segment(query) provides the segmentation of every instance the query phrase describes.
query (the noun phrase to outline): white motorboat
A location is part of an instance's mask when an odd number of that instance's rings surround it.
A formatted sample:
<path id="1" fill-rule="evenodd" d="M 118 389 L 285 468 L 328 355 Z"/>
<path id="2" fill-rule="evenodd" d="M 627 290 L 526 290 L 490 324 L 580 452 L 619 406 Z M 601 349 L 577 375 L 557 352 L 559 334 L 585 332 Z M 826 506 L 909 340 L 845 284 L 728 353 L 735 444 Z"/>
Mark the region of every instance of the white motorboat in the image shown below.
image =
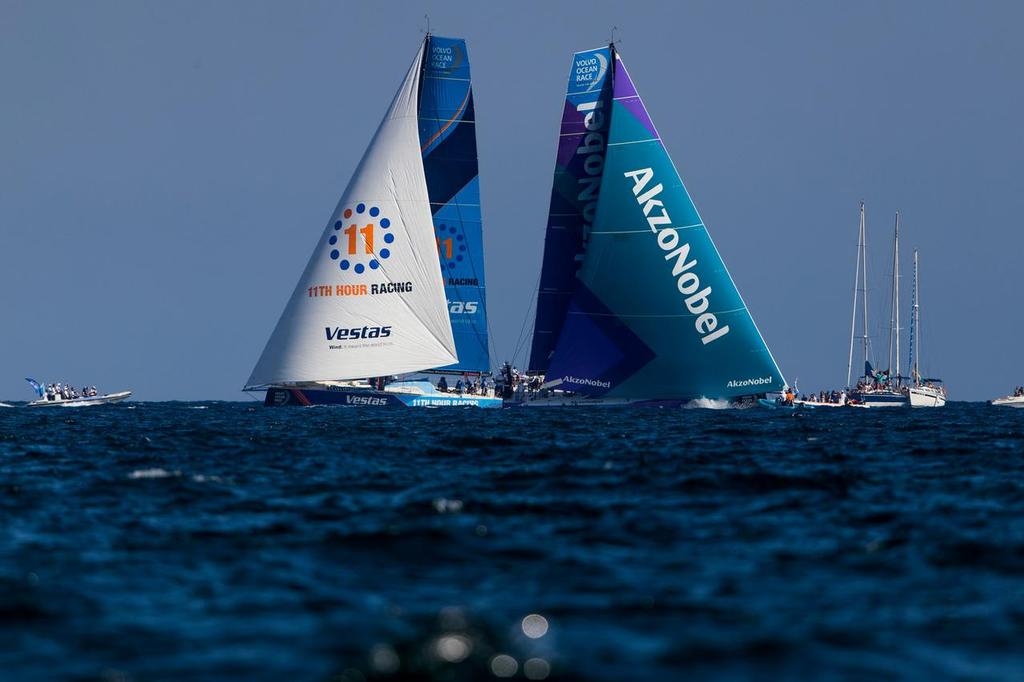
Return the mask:
<path id="1" fill-rule="evenodd" d="M 124 400 L 131 396 L 132 391 L 125 391 L 121 392 L 87 397 L 71 398 L 63 398 L 56 396 L 52 399 L 42 398 L 28 403 L 25 407 L 82 407 L 116 403 Z"/>
<path id="2" fill-rule="evenodd" d="M 15 406 L 8 404 L 1 402 L 0 403 L 0 408 L 11 408 Z"/>
<path id="3" fill-rule="evenodd" d="M 1004 406 L 1018 408 L 1024 408 L 1024 395 L 1015 395 L 998 398 L 990 401 L 990 404 L 994 406 Z"/>

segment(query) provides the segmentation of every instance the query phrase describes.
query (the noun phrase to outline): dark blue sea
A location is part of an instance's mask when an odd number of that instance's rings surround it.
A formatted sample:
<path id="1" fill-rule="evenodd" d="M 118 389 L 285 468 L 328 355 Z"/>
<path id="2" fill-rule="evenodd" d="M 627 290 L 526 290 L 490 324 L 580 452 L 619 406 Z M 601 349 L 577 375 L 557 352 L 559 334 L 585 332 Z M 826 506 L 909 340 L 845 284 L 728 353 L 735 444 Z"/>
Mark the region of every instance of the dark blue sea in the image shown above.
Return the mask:
<path id="1" fill-rule="evenodd" d="M 961 403 L 935 410 L 504 410 L 266 409 L 255 403 L 139 403 L 86 409 L 0 409 L 0 680 L 522 680 L 1024 680 L 1024 411 Z"/>

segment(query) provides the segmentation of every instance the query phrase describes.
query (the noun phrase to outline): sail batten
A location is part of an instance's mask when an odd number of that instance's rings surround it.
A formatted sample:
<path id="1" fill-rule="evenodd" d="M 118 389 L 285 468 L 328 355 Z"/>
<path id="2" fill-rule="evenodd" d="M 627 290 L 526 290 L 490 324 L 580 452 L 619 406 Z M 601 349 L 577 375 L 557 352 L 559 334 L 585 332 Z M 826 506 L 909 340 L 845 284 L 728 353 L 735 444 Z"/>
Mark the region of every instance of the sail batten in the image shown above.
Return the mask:
<path id="1" fill-rule="evenodd" d="M 430 206 L 418 134 L 419 76 L 426 48 L 422 46 L 324 230 L 247 384 L 247 388 L 342 380 L 412 372 L 458 360 L 440 274 L 437 265 Z"/>

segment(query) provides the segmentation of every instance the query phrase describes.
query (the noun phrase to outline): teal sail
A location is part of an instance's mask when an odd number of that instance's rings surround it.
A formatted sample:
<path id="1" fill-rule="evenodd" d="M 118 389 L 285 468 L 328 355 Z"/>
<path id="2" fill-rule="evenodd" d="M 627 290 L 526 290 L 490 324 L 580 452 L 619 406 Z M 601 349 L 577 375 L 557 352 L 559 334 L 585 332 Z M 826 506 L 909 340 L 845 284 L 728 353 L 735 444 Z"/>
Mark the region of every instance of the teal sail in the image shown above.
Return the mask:
<path id="1" fill-rule="evenodd" d="M 428 35 L 421 79 L 418 121 L 424 169 L 453 335 L 459 362 L 434 371 L 457 373 L 490 373 L 490 365 L 486 310 L 481 210 L 474 109 L 468 55 L 465 40 Z"/>
<path id="2" fill-rule="evenodd" d="M 786 383 L 723 262 L 618 54 L 609 46 L 610 68 L 607 74 L 612 90 L 606 145 L 587 163 L 601 169 L 600 190 L 592 223 L 584 228 L 581 259 L 546 373 L 546 385 L 589 395 L 620 399 L 729 398 L 781 390 Z"/>

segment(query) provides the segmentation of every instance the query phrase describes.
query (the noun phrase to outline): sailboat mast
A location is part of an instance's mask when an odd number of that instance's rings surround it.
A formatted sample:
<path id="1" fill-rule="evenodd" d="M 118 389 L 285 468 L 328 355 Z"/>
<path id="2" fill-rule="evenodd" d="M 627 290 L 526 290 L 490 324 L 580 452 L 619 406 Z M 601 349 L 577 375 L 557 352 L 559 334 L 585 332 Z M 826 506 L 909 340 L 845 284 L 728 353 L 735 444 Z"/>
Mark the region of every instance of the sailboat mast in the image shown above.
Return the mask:
<path id="1" fill-rule="evenodd" d="M 868 289 L 866 239 L 866 223 L 864 211 L 864 203 L 861 201 L 861 236 L 862 285 L 863 323 L 862 334 L 863 356 L 865 375 L 868 360 L 869 348 L 868 323 Z"/>
<path id="2" fill-rule="evenodd" d="M 900 358 L 900 314 L 899 306 L 900 302 L 899 285 L 899 228 L 900 218 L 898 210 L 896 216 L 894 254 L 894 285 L 895 349 L 895 359 L 896 379 L 898 383 L 901 381 Z"/>
<path id="3" fill-rule="evenodd" d="M 911 344 L 910 348 L 912 377 L 915 384 L 920 383 L 919 361 L 920 353 L 920 341 L 919 300 L 918 261 L 918 252 L 915 248 L 914 255 L 913 298 L 912 313 Z M 915 352 L 915 339 L 917 347 Z"/>
<path id="4" fill-rule="evenodd" d="M 891 310 L 888 351 L 888 360 L 887 367 L 890 372 L 890 378 L 892 378 L 891 372 L 895 364 L 896 376 L 899 377 L 899 241 L 898 237 L 899 225 L 899 214 L 897 210 L 894 235 L 891 300 Z M 895 341 L 895 363 L 894 358 L 894 339 Z"/>
<path id="5" fill-rule="evenodd" d="M 864 235 L 864 203 L 861 201 L 860 210 L 860 218 L 859 225 L 857 258 L 855 272 L 855 283 L 853 291 L 853 303 L 848 361 L 848 368 L 846 386 L 850 388 L 852 377 L 852 363 L 857 312 L 857 300 L 859 291 L 859 282 L 861 267 L 861 257 L 863 249 Z"/>

